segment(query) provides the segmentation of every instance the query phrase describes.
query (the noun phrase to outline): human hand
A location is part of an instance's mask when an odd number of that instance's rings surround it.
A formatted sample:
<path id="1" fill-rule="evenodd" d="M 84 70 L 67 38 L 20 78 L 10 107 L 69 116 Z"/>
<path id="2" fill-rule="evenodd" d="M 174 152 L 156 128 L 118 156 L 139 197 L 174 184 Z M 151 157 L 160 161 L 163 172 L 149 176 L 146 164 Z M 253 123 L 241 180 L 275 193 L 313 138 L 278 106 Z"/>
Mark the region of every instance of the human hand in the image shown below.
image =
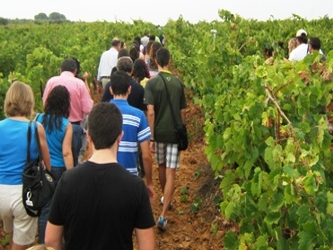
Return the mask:
<path id="1" fill-rule="evenodd" d="M 88 72 L 84 72 L 84 73 L 82 77 L 86 80 L 87 80 L 90 76 Z"/>
<path id="2" fill-rule="evenodd" d="M 150 141 L 149 145 L 151 153 L 155 153 L 156 152 L 155 147 L 155 142 L 154 141 Z"/>
<path id="3" fill-rule="evenodd" d="M 146 185 L 150 200 L 152 201 L 155 197 L 155 194 L 153 189 L 153 185 Z"/>

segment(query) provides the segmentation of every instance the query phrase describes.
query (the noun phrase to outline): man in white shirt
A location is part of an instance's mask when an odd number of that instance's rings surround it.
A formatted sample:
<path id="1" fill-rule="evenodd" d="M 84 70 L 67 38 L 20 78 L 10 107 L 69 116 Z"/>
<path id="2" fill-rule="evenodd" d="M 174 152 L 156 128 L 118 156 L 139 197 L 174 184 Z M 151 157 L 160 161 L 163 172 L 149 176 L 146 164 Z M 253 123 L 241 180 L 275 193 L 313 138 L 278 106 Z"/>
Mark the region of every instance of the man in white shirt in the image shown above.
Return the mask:
<path id="1" fill-rule="evenodd" d="M 304 29 L 299 29 L 296 34 L 297 42 L 297 47 L 292 51 L 291 52 L 288 59 L 290 61 L 292 60 L 299 61 L 305 58 L 309 51 L 308 52 L 308 47 L 307 40 L 308 42 L 307 33 Z"/>
<path id="2" fill-rule="evenodd" d="M 101 83 L 104 91 L 106 84 L 110 81 L 110 77 L 111 73 L 113 67 L 116 67 L 118 58 L 118 53 L 121 48 L 121 42 L 118 38 L 114 38 L 111 43 L 111 48 L 108 50 L 103 52 L 101 56 L 98 71 L 97 77 L 97 81 Z"/>
<path id="3" fill-rule="evenodd" d="M 146 46 L 149 40 L 149 33 L 145 33 L 143 37 L 141 37 L 141 43 L 143 46 L 144 48 Z"/>

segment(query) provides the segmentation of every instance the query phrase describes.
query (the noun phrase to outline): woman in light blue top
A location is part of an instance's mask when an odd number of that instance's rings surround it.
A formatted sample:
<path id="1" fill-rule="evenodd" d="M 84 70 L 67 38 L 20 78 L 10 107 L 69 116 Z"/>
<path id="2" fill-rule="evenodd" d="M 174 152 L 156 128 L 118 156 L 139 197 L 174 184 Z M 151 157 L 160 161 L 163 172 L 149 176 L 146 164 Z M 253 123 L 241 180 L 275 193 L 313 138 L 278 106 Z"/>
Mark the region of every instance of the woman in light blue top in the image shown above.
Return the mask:
<path id="1" fill-rule="evenodd" d="M 64 171 L 74 167 L 72 151 L 72 126 L 68 119 L 70 107 L 70 95 L 66 87 L 60 85 L 55 87 L 54 87 L 47 98 L 45 103 L 44 114 L 36 114 L 36 121 L 41 122 L 45 129 L 46 137 L 47 142 L 50 154 L 52 170 L 51 171 L 58 182 Z M 42 210 L 38 220 L 38 244 L 44 244 L 45 230 L 51 202 L 51 200 Z"/>
<path id="2" fill-rule="evenodd" d="M 26 163 L 28 141 L 27 140 L 27 133 L 29 125 L 29 119 L 33 113 L 34 105 L 34 98 L 32 90 L 30 86 L 21 82 L 16 81 L 11 85 L 6 94 L 4 105 L 5 114 L 7 118 L 0 122 L 0 219 L 2 219 L 4 231 L 10 234 L 10 249 L 26 249 L 29 245 L 35 241 L 37 222 L 37 218 L 31 217 L 26 213 L 22 200 L 22 173 L 25 167 Z M 42 125 L 38 123 L 38 134 L 40 139 L 42 159 L 46 168 L 51 171 L 50 159 L 44 129 Z M 32 134 L 30 148 L 30 156 L 31 160 L 37 159 L 38 150 L 35 138 L 35 130 L 31 129 Z"/>

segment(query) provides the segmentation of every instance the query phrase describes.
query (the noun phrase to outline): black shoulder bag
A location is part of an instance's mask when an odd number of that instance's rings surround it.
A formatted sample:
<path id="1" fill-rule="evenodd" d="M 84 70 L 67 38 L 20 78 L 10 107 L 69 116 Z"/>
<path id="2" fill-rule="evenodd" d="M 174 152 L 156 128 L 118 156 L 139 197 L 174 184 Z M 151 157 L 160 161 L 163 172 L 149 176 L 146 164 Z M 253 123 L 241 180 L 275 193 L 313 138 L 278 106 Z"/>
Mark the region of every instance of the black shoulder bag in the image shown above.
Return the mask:
<path id="1" fill-rule="evenodd" d="M 182 151 L 187 149 L 188 145 L 188 136 L 186 126 L 181 120 L 181 122 L 177 122 L 172 105 L 170 98 L 170 94 L 169 94 L 166 82 L 164 78 L 161 74 L 159 74 L 163 81 L 166 89 L 167 97 L 169 104 L 173 120 L 174 124 L 174 130 L 177 136 L 178 140 L 178 150 Z M 182 86 L 181 86 L 182 88 L 184 87 Z"/>
<path id="2" fill-rule="evenodd" d="M 41 149 L 37 125 L 36 121 L 33 121 L 34 125 L 36 141 L 38 146 L 38 156 L 36 160 L 32 161 L 30 159 L 30 153 L 31 131 L 31 120 L 29 123 L 27 136 L 28 138 L 28 146 L 26 162 L 26 166 L 22 174 L 22 184 L 23 182 L 22 198 L 23 204 L 27 214 L 33 217 L 37 217 L 41 214 L 41 209 L 52 199 L 56 185 L 56 180 L 54 176 L 43 166 L 42 162 L 41 153 Z"/>

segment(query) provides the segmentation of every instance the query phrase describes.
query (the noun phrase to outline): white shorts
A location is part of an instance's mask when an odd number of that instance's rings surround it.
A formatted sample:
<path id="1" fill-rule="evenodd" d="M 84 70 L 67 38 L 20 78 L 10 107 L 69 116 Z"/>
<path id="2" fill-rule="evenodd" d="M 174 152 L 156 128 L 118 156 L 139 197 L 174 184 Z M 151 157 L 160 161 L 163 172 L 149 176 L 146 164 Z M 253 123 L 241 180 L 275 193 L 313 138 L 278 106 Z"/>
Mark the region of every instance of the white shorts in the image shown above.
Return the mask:
<path id="1" fill-rule="evenodd" d="M 3 222 L 3 228 L 5 232 L 9 233 L 13 233 L 13 242 L 18 245 L 28 245 L 34 243 L 35 241 L 37 226 L 37 217 L 32 217 L 27 214 L 23 205 L 22 198 L 22 185 L 0 185 L 0 218 Z"/>
<path id="2" fill-rule="evenodd" d="M 178 149 L 178 145 L 176 144 L 163 143 L 159 142 L 155 142 L 155 148 L 156 152 L 155 155 L 157 163 L 160 164 L 166 162 L 166 167 L 173 169 L 179 169 L 180 152 Z"/>

